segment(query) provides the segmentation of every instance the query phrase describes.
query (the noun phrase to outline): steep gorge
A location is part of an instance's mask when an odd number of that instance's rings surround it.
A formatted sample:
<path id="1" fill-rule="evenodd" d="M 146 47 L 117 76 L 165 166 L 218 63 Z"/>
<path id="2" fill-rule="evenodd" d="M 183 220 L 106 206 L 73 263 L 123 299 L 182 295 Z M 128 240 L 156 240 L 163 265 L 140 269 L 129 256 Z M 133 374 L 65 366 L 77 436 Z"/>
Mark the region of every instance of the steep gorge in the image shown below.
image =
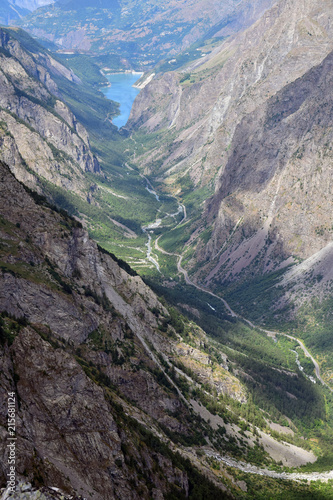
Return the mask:
<path id="1" fill-rule="evenodd" d="M 274 339 L 229 314 L 216 296 L 189 292 L 179 280 L 159 280 L 160 290 L 174 292 L 183 286 L 173 309 L 156 295 L 127 264 L 96 245 L 79 222 L 18 182 L 1 162 L 0 225 L 1 233 L 0 328 L 3 402 L 9 390 L 17 394 L 18 473 L 20 480 L 62 488 L 66 493 L 92 498 L 168 498 L 265 498 L 284 494 L 312 495 L 317 486 L 283 483 L 286 477 L 272 459 L 292 467 L 317 460 L 313 450 L 327 458 L 326 445 L 332 443 L 330 397 L 299 370 L 299 357 L 291 338 Z M 162 137 L 181 134 L 171 146 L 173 153 L 158 148 L 139 158 L 140 166 L 179 196 L 190 190 L 207 186 L 215 195 L 204 205 L 203 218 L 197 222 L 201 211 L 192 203 L 190 216 L 180 230 L 189 223 L 192 255 L 185 262 L 197 282 L 208 277 L 204 287 L 239 283 L 239 279 L 274 270 L 290 257 L 313 256 L 313 250 L 325 253 L 320 263 L 325 279 L 314 280 L 320 287 L 331 278 L 325 269 L 331 261 L 329 239 L 331 68 L 329 21 L 309 1 L 296 6 L 284 0 L 248 31 L 221 46 L 188 76 L 170 73 L 152 82 L 143 92 L 139 107 L 156 91 L 155 109 L 139 116 L 140 107 L 133 110 L 131 127 L 142 123 Z M 2 32 L 2 153 L 15 175 L 27 184 L 42 191 L 44 179 L 86 198 L 93 174 L 105 179 L 89 147 L 88 134 L 62 99 L 54 73 L 73 83 L 79 83 L 73 73 L 44 52 L 27 51 L 6 32 Z M 223 61 L 228 50 L 249 57 L 245 49 L 262 32 L 262 40 L 279 28 L 281 36 L 263 57 L 267 45 L 256 48 L 256 75 L 240 60 L 232 77 L 233 54 L 221 69 L 213 60 Z M 221 464 L 218 457 L 248 473 L 249 469 L 236 461 L 240 459 L 277 468 L 277 482 L 267 480 L 270 475 L 258 467 L 256 479 Z M 1 482 L 5 484 L 6 405 L 1 406 L 2 462 Z M 177 307 L 198 318 L 211 336 L 178 312 Z M 325 227 L 312 226 L 318 209 L 326 216 Z M 298 247 L 290 236 L 300 227 L 304 234 Z M 161 106 L 174 101 L 174 106 L 156 115 L 158 98 Z M 300 206 L 290 218 L 290 194 Z M 309 52 L 318 66 L 309 68 L 304 61 Z M 300 28 L 309 16 L 313 20 L 307 34 Z M 235 94 L 222 92 L 229 85 L 234 78 Z M 276 427 L 285 434 L 268 435 Z M 324 181 L 327 201 L 319 188 Z M 309 224 L 300 214 L 309 211 Z M 292 284 L 293 270 L 284 279 Z M 286 38 L 294 38 L 286 50 Z M 206 109 L 205 96 L 212 100 Z M 200 158 L 201 166 L 190 164 Z"/>
<path id="2" fill-rule="evenodd" d="M 138 159 L 145 172 L 170 191 L 184 197 L 189 190 L 198 191 L 198 200 L 204 203 L 203 218 L 186 229 L 189 239 L 184 250 L 195 247 L 195 254 L 187 263 L 196 279 L 212 287 L 236 278 L 275 271 L 300 259 L 307 259 L 330 243 L 330 160 L 331 126 L 330 122 L 331 100 L 330 76 L 332 43 L 331 6 L 329 2 L 324 3 L 305 1 L 295 3 L 288 0 L 281 0 L 248 29 L 223 43 L 199 61 L 184 67 L 181 72 L 171 72 L 157 77 L 142 90 L 134 105 L 128 126 L 134 132 L 137 127 L 146 135 L 148 146 L 150 133 L 156 142 Z M 210 237 L 200 239 L 206 228 L 210 228 Z M 207 192 L 213 196 L 206 202 Z M 330 273 L 325 273 L 326 279 L 330 281 Z"/>

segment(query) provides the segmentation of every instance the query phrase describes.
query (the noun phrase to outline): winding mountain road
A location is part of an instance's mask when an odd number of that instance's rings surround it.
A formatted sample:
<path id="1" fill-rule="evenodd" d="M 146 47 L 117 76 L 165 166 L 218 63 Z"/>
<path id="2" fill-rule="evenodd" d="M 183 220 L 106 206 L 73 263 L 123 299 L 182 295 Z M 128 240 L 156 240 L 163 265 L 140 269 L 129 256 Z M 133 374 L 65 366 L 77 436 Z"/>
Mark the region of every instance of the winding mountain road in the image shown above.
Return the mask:
<path id="1" fill-rule="evenodd" d="M 158 241 L 161 236 L 159 236 L 155 241 L 155 249 L 159 251 L 164 254 L 171 256 L 175 256 L 178 258 L 177 263 L 177 268 L 178 272 L 182 273 L 184 277 L 186 284 L 193 286 L 197 289 L 214 297 L 221 301 L 231 316 L 239 319 L 247 323 L 251 328 L 258 329 L 264 332 L 268 335 L 273 336 L 279 335 L 284 336 L 294 341 L 298 342 L 299 345 L 304 352 L 306 357 L 310 358 L 314 366 L 317 379 L 324 385 L 333 393 L 333 389 L 325 383 L 320 374 L 320 370 L 319 366 L 317 362 L 306 348 L 301 340 L 293 336 L 281 332 L 268 330 L 264 329 L 260 326 L 256 325 L 246 318 L 245 318 L 234 311 L 224 299 L 210 291 L 205 288 L 198 285 L 189 278 L 188 273 L 182 266 L 181 264 L 183 256 L 179 254 L 166 252 L 159 246 Z"/>
<path id="2" fill-rule="evenodd" d="M 258 329 L 264 332 L 268 335 L 276 337 L 278 334 L 297 342 L 305 354 L 305 356 L 310 358 L 314 366 L 316 378 L 333 393 L 333 390 L 322 378 L 320 374 L 320 369 L 318 363 L 310 353 L 300 339 L 285 333 L 267 330 L 251 322 L 251 321 L 232 310 L 226 300 L 207 289 L 197 284 L 189 278 L 188 273 L 182 266 L 182 262 L 183 256 L 176 253 L 171 253 L 166 251 L 160 247 L 158 242 L 162 234 L 155 241 L 154 248 L 163 254 L 177 257 L 177 269 L 179 273 L 183 274 L 186 284 L 193 286 L 197 289 L 214 297 L 221 301 L 231 316 L 239 319 L 248 324 L 251 328 Z M 184 216 L 182 220 L 176 225 L 174 229 L 187 220 L 187 214 L 185 204 L 179 204 L 183 211 Z M 234 228 L 236 228 L 240 222 L 239 220 Z M 152 190 L 153 186 L 151 186 Z"/>
<path id="3" fill-rule="evenodd" d="M 186 283 L 193 286 L 199 290 L 204 292 L 220 300 L 224 305 L 232 317 L 235 317 L 247 323 L 251 328 L 258 329 L 271 336 L 281 335 L 290 339 L 297 342 L 305 354 L 305 356 L 310 358 L 314 366 L 317 379 L 333 393 L 333 389 L 329 385 L 325 383 L 320 374 L 320 370 L 319 366 L 317 362 L 310 353 L 304 345 L 302 341 L 295 337 L 281 332 L 276 331 L 272 331 L 264 329 L 260 326 L 254 324 L 249 320 L 240 315 L 231 309 L 228 303 L 222 298 L 210 291 L 198 285 L 190 279 L 187 272 L 181 265 L 182 257 L 178 254 L 168 254 L 171 255 L 178 255 L 177 270 L 182 273 L 184 277 Z M 161 247 L 156 247 L 157 239 L 154 246 L 158 249 Z"/>
<path id="4" fill-rule="evenodd" d="M 211 456 L 217 460 L 244 472 L 253 474 L 262 475 L 273 478 L 283 479 L 296 481 L 300 481 L 304 480 L 309 481 L 318 481 L 316 480 L 327 481 L 333 478 L 333 470 L 325 472 L 295 473 L 278 472 L 260 468 L 244 462 L 235 460 L 227 456 L 223 456 L 216 453 L 207 453 L 207 455 Z M 323 380 L 320 375 L 319 365 L 300 340 L 288 334 L 275 331 L 266 330 L 254 324 L 249 320 L 236 313 L 225 300 L 212 292 L 198 285 L 189 278 L 188 273 L 181 265 L 182 259 L 181 255 L 167 252 L 158 245 L 158 237 L 155 241 L 155 248 L 164 254 L 178 256 L 177 265 L 178 272 L 183 274 L 186 284 L 193 286 L 199 290 L 208 294 L 220 300 L 224 305 L 232 317 L 235 317 L 247 323 L 250 327 L 259 329 L 269 335 L 281 335 L 298 342 L 307 357 L 311 359 L 314 365 L 317 379 L 332 392 L 333 392 L 332 388 L 327 385 Z"/>
<path id="5" fill-rule="evenodd" d="M 263 329 L 261 326 L 256 325 L 246 318 L 235 312 L 229 305 L 226 300 L 207 289 L 198 285 L 188 277 L 188 272 L 182 266 L 182 262 L 183 256 L 176 253 L 168 252 L 159 246 L 159 240 L 162 235 L 155 239 L 154 245 L 156 250 L 165 255 L 173 256 L 177 258 L 177 269 L 179 273 L 183 274 L 186 284 L 193 286 L 197 289 L 214 297 L 221 301 L 226 309 L 232 317 L 237 318 L 248 324 L 251 328 L 260 330 L 270 336 L 275 336 L 280 335 L 297 342 L 307 357 L 310 358 L 315 368 L 315 373 L 318 380 L 333 393 L 333 389 L 326 384 L 321 377 L 319 365 L 304 345 L 302 341 L 295 337 L 285 333 Z M 260 468 L 244 462 L 235 460 L 230 457 L 210 452 L 206 452 L 207 455 L 212 457 L 228 466 L 234 467 L 247 473 L 255 474 L 273 478 L 300 481 L 304 480 L 309 481 L 318 481 L 316 480 L 327 481 L 333 478 L 333 470 L 325 472 L 295 473 L 278 472 Z M 175 227 L 177 227 L 187 220 L 186 205 L 181 205 L 183 209 L 184 217 Z"/>

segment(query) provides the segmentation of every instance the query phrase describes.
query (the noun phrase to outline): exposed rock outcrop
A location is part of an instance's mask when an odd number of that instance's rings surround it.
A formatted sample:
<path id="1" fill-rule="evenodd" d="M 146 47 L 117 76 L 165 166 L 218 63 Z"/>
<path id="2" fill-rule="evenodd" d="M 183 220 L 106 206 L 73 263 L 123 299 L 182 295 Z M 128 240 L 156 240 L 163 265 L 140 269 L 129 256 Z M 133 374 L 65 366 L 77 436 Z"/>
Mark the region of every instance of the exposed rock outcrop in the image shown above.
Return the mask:
<path id="1" fill-rule="evenodd" d="M 169 134 L 173 143 L 166 141 L 162 146 L 151 151 L 148 158 L 143 157 L 143 165 L 154 175 L 163 174 L 163 178 L 176 180 L 187 171 L 195 185 L 206 184 L 218 171 L 222 172 L 231 153 L 230 146 L 237 126 L 245 116 L 250 114 L 284 86 L 305 74 L 311 67 L 322 62 L 333 48 L 330 22 L 331 6 L 329 2 L 322 3 L 305 0 L 296 4 L 288 0 L 281 0 L 262 15 L 260 19 L 244 32 L 224 42 L 209 55 L 185 68 L 183 73 L 165 73 L 148 84 L 138 96 L 133 107 L 128 125 L 133 130 L 138 126 L 156 131 L 175 128 L 177 135 Z M 155 162 L 158 158 L 160 166 L 158 173 L 155 166 L 150 169 L 150 161 Z M 183 74 L 189 74 L 190 78 L 182 82 Z"/>
<path id="2" fill-rule="evenodd" d="M 0 153 L 2 157 L 11 167 L 16 176 L 26 184 L 36 189 L 39 179 L 80 194 L 85 191 L 87 182 L 84 177 L 85 172 L 99 172 L 100 168 L 97 160 L 93 155 L 90 149 L 88 134 L 84 128 L 76 119 L 65 103 L 60 100 L 58 87 L 51 74 L 76 81 L 72 72 L 53 59 L 47 52 L 38 52 L 38 46 L 31 52 L 24 48 L 11 34 L 11 30 L 0 30 L 0 46 L 3 50 L 0 57 L 0 66 L 1 70 L 0 81 L 1 96 L 0 103 L 1 137 Z"/>
<path id="3" fill-rule="evenodd" d="M 0 363 L 1 369 L 0 390 L 3 403 L 0 410 L 1 463 L 6 464 L 6 396 L 10 392 L 14 392 L 18 402 L 16 417 L 17 457 L 16 468 L 17 478 L 41 485 L 56 487 L 68 493 L 99 500 L 118 498 L 126 499 L 151 498 L 149 491 L 153 488 L 156 499 L 175 486 L 187 494 L 189 489 L 189 474 L 177 465 L 177 458 L 159 440 L 166 442 L 168 433 L 182 436 L 190 441 L 196 432 L 193 422 L 204 426 L 192 412 L 191 407 L 177 385 L 177 376 L 170 377 L 172 363 L 177 360 L 177 335 L 171 326 L 163 334 L 159 328 L 169 316 L 168 311 L 138 276 L 130 275 L 106 252 L 99 249 L 76 220 L 52 210 L 45 199 L 34 195 L 39 204 L 14 177 L 6 166 L 0 163 L 1 264 L 0 285 Z M 5 465 L 0 471 L 1 484 L 5 482 L 6 469 Z M 169 369 L 165 364 L 165 356 L 169 357 Z"/>
<path id="4" fill-rule="evenodd" d="M 187 67 L 182 74 L 167 73 L 154 80 L 145 87 L 135 102 L 129 124 L 162 135 L 168 129 L 169 142 L 155 142 L 153 149 L 141 157 L 142 168 L 174 191 L 190 184 L 195 189 L 205 186 L 214 186 L 215 193 L 206 204 L 204 222 L 193 226 L 193 236 L 188 244 L 196 246 L 196 252 L 188 267 L 201 263 L 195 278 L 213 287 L 240 278 L 255 276 L 287 267 L 298 259 L 307 259 L 330 243 L 332 222 L 330 217 L 331 181 L 330 177 L 331 107 L 332 26 L 330 20 L 332 5 L 326 2 L 280 0 L 246 31 L 224 42 L 209 55 Z M 200 233 L 207 227 L 212 228 L 208 241 L 201 240 Z M 323 273 L 314 272 L 313 279 Z"/>

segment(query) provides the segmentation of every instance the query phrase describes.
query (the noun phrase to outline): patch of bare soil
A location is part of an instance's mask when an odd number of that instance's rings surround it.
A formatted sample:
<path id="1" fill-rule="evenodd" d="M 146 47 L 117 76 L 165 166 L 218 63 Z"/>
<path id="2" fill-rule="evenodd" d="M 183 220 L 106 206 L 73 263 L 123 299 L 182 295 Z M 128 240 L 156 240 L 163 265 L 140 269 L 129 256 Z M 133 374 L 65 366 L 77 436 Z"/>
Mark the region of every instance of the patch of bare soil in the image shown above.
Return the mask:
<path id="1" fill-rule="evenodd" d="M 270 436 L 264 432 L 260 432 L 260 441 L 263 446 L 265 450 L 274 460 L 278 462 L 282 461 L 283 465 L 289 467 L 298 467 L 307 464 L 308 462 L 313 463 L 318 459 L 313 453 L 291 444 L 284 442 L 279 442 L 275 440 Z"/>

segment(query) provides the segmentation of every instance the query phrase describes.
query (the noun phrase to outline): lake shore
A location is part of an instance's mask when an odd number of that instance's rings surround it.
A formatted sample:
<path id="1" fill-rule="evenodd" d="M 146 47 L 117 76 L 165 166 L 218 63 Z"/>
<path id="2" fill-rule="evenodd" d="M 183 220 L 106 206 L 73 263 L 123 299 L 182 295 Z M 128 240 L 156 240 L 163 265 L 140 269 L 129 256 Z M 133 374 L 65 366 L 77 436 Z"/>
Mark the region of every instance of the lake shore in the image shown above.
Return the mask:
<path id="1" fill-rule="evenodd" d="M 135 86 L 135 83 L 142 77 L 143 73 L 130 70 L 125 71 L 116 73 L 117 72 L 104 73 L 109 83 L 100 90 L 104 93 L 105 97 L 120 104 L 120 114 L 112 120 L 113 124 L 120 128 L 124 126 L 127 123 L 134 100 L 140 91 L 139 87 Z M 106 68 L 103 68 L 104 71 Z"/>

